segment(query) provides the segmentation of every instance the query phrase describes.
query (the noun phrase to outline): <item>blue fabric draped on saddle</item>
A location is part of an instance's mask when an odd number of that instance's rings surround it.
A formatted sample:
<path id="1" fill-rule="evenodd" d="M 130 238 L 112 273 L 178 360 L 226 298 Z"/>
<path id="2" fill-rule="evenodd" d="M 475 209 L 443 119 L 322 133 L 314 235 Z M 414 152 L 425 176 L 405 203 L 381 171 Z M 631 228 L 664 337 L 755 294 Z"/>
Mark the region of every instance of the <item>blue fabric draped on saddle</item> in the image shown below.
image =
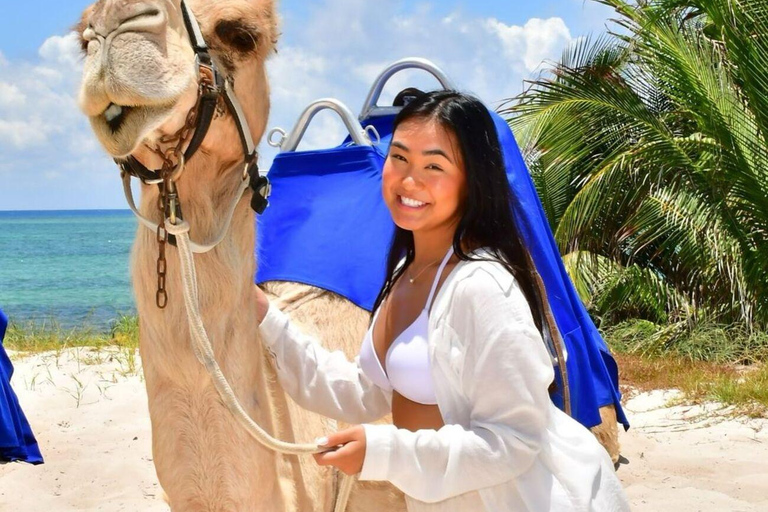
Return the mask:
<path id="1" fill-rule="evenodd" d="M 373 125 L 381 136 L 381 142 L 374 148 L 353 146 L 349 138 L 333 150 L 290 153 L 283 153 L 276 157 L 269 173 L 273 186 L 271 205 L 258 222 L 258 260 L 257 283 L 275 280 L 302 282 L 338 293 L 361 307 L 370 310 L 384 280 L 386 256 L 394 227 L 381 195 L 381 167 L 392 136 L 394 115 L 387 115 L 361 121 L 363 126 Z M 499 115 L 492 113 L 502 148 L 509 181 L 515 198 L 513 213 L 524 242 L 544 283 L 553 315 L 568 355 L 566 365 L 571 396 L 572 416 L 585 426 L 590 427 L 600 424 L 599 407 L 615 404 L 619 422 L 630 427 L 620 404 L 617 366 L 605 343 L 585 309 L 567 273 L 529 172 L 510 128 Z M 552 397 L 558 407 L 563 408 L 563 396 L 556 392 Z"/>
<path id="2" fill-rule="evenodd" d="M 587 312 L 566 270 L 534 184 L 512 132 L 506 121 L 497 114 L 492 112 L 502 149 L 509 182 L 513 192 L 513 208 L 514 218 L 522 238 L 543 281 L 547 292 L 547 298 L 556 323 L 564 341 L 567 357 L 566 365 L 571 397 L 572 416 L 585 426 L 590 427 L 600 424 L 599 408 L 611 404 L 615 405 L 618 420 L 628 430 L 629 424 L 620 403 L 621 395 L 618 388 L 618 368 L 606 344 Z M 552 398 L 559 407 L 563 409 L 563 396 L 556 392 Z M 559 383 L 561 375 L 555 372 Z"/>
<path id="3" fill-rule="evenodd" d="M 269 281 L 292 281 L 316 286 L 342 295 L 360 307 L 370 311 L 384 280 L 387 256 L 394 226 L 381 194 L 381 171 L 385 155 L 381 150 L 387 146 L 370 147 L 345 144 L 336 148 L 328 150 L 282 153 L 276 156 L 268 175 L 272 185 L 270 207 L 257 219 L 257 284 Z"/>
<path id="4" fill-rule="evenodd" d="M 18 461 L 39 464 L 43 463 L 43 459 L 34 436 L 19 404 L 16 396 L 10 384 L 10 380 L 13 374 L 13 367 L 2 345 L 8 321 L 4 313 L 0 309 L 0 462 L 11 462 Z"/>

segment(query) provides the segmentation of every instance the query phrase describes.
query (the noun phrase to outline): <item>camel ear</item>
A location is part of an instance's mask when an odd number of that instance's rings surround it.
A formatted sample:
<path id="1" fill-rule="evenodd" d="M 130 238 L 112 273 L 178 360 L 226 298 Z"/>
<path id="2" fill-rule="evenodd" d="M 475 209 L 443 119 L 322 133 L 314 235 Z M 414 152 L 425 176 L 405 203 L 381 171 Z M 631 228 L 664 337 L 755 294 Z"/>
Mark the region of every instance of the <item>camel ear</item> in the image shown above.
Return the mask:
<path id="1" fill-rule="evenodd" d="M 217 22 L 215 28 L 215 34 L 227 48 L 238 53 L 243 55 L 253 53 L 257 48 L 259 44 L 261 35 L 257 27 L 250 24 L 246 20 L 232 19 L 225 19 Z"/>

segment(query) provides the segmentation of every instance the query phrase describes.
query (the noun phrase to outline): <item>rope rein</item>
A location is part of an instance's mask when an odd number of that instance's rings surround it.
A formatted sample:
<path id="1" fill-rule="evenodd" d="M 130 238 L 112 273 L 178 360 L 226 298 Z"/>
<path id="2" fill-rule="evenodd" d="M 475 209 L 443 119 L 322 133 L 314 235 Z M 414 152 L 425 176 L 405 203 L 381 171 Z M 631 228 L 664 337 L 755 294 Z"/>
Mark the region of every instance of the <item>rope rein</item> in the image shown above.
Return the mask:
<path id="1" fill-rule="evenodd" d="M 251 436 L 264 446 L 279 453 L 294 455 L 321 453 L 327 451 L 314 444 L 294 444 L 275 439 L 257 424 L 242 407 L 217 362 L 199 310 L 199 304 L 196 272 L 189 237 L 189 223 L 181 220 L 175 225 L 166 221 L 165 228 L 169 233 L 177 237 L 178 250 L 180 259 L 185 305 L 189 322 L 189 327 L 195 355 L 210 375 L 215 388 L 226 407 Z M 352 488 L 356 480 L 355 476 L 344 475 L 337 495 L 334 512 L 345 512 Z"/>
<path id="2" fill-rule="evenodd" d="M 133 157 L 116 162 L 120 168 L 124 192 L 128 205 L 140 223 L 156 234 L 159 245 L 157 306 L 163 309 L 168 301 L 165 285 L 167 264 L 165 260 L 165 246 L 170 243 L 168 235 L 173 235 L 179 253 L 184 298 L 193 350 L 197 359 L 207 370 L 215 388 L 225 406 L 253 438 L 267 448 L 282 454 L 296 455 L 321 453 L 328 450 L 313 444 L 294 444 L 275 439 L 257 424 L 247 413 L 238 400 L 215 359 L 214 353 L 200 313 L 197 278 L 193 254 L 207 253 L 221 243 L 229 231 L 237 205 L 250 187 L 254 192 L 250 207 L 261 214 L 267 206 L 271 188 L 268 178 L 259 175 L 257 161 L 258 154 L 243 110 L 234 92 L 233 83 L 219 72 L 209 52 L 198 23 L 186 2 L 182 0 L 180 4 L 185 24 L 194 52 L 199 75 L 198 102 L 188 114 L 184 124 L 177 134 L 161 139 L 161 145 L 176 144 L 164 152 L 159 146 L 155 152 L 165 161 L 161 170 L 150 170 Z M 243 166 L 242 181 L 228 207 L 221 230 L 214 239 L 205 243 L 193 243 L 189 237 L 190 224 L 181 216 L 181 207 L 175 184 L 206 135 L 221 99 L 228 109 L 238 130 L 243 151 Z M 160 186 L 159 204 L 164 222 L 157 224 L 140 213 L 136 206 L 131 187 L 131 177 L 138 177 L 144 184 Z M 356 476 L 343 475 L 333 508 L 334 512 L 345 512 Z"/>

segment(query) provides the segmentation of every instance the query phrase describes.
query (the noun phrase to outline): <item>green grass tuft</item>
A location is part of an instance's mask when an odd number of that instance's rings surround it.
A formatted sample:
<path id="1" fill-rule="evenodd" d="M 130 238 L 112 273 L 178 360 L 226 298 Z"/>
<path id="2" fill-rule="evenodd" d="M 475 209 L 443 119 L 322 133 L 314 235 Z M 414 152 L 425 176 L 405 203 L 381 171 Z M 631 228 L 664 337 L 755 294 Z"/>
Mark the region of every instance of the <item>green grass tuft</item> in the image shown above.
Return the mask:
<path id="1" fill-rule="evenodd" d="M 753 417 L 768 417 L 768 332 L 749 332 L 740 326 L 698 325 L 690 329 L 683 323 L 662 326 L 643 320 L 631 320 L 603 330 L 606 341 L 616 356 L 620 371 L 621 383 L 643 391 L 655 389 L 680 389 L 687 400 L 692 402 L 715 401 L 735 407 L 735 412 Z"/>
<path id="2" fill-rule="evenodd" d="M 725 325 L 713 323 L 703 323 L 689 326 L 685 321 L 662 326 L 646 320 L 629 320 L 602 330 L 603 334 L 610 347 L 617 352 L 634 355 L 662 357 L 672 355 L 691 360 L 724 364 L 735 364 L 750 365 L 768 361 L 768 332 L 758 331 L 750 331 L 742 325 Z"/>
<path id="3" fill-rule="evenodd" d="M 3 344 L 7 349 L 28 354 L 63 350 L 68 348 L 87 347 L 98 349 L 116 345 L 128 349 L 138 349 L 138 318 L 134 316 L 120 316 L 111 326 L 107 333 L 87 325 L 69 329 L 62 328 L 54 318 L 43 322 L 10 323 Z"/>

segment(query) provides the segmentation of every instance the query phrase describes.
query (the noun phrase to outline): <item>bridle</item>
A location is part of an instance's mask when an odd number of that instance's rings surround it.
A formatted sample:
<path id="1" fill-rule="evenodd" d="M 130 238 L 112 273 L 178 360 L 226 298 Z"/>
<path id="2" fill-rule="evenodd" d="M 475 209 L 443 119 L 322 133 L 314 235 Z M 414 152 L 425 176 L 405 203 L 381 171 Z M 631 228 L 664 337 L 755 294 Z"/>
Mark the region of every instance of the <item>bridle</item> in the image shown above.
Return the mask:
<path id="1" fill-rule="evenodd" d="M 133 157 L 118 161 L 127 202 L 140 222 L 156 232 L 160 250 L 157 268 L 158 277 L 157 306 L 164 309 L 168 299 L 165 290 L 165 247 L 168 242 L 177 246 L 186 308 L 193 350 L 197 358 L 209 373 L 212 383 L 223 403 L 241 425 L 262 445 L 283 454 L 311 454 L 326 451 L 315 444 L 299 444 L 287 443 L 274 438 L 253 420 L 239 402 L 217 362 L 199 310 L 199 297 L 193 254 L 210 251 L 224 239 L 240 199 L 249 187 L 254 191 L 251 206 L 259 215 L 267 208 L 271 188 L 269 180 L 258 173 L 256 148 L 241 106 L 234 93 L 231 82 L 220 73 L 211 57 L 196 19 L 184 0 L 180 6 L 193 49 L 198 70 L 198 97 L 195 106 L 188 112 L 184 125 L 176 134 L 159 139 L 161 144 L 171 144 L 171 149 L 155 151 L 164 161 L 160 170 L 150 170 Z M 242 182 L 228 210 L 223 228 L 214 240 L 206 244 L 195 244 L 189 240 L 189 224 L 184 220 L 175 184 L 202 142 L 218 109 L 221 97 L 233 117 L 239 133 L 244 156 Z M 157 185 L 160 189 L 160 208 L 163 213 L 163 222 L 158 224 L 143 216 L 136 207 L 131 188 L 131 177 L 135 177 L 148 185 Z M 334 506 L 334 512 L 344 512 L 356 478 L 344 475 L 339 486 Z M 184 144 L 188 142 L 187 150 L 183 150 Z"/>
<path id="2" fill-rule="evenodd" d="M 125 196 L 130 208 L 142 224 L 155 232 L 158 245 L 156 306 L 162 309 L 167 305 L 168 297 L 165 288 L 167 264 L 165 256 L 165 245 L 177 246 L 176 237 L 165 229 L 164 222 L 156 223 L 142 215 L 136 207 L 131 188 L 131 178 L 138 178 L 146 185 L 157 185 L 159 189 L 158 207 L 161 211 L 164 219 L 173 224 L 184 219 L 176 184 L 188 163 L 200 147 L 208 132 L 214 118 L 223 112 L 224 105 L 229 110 L 239 134 L 243 155 L 242 182 L 227 212 L 226 220 L 218 235 L 213 240 L 206 243 L 190 243 L 191 250 L 196 253 L 209 252 L 222 241 L 228 230 L 236 206 L 242 196 L 249 188 L 253 190 L 251 207 L 258 214 L 262 214 L 268 206 L 271 187 L 268 178 L 260 175 L 257 162 L 258 154 L 244 112 L 234 92 L 232 80 L 221 73 L 211 56 L 198 22 L 184 0 L 180 4 L 183 19 L 195 57 L 198 82 L 198 91 L 196 103 L 188 112 L 183 126 L 174 134 L 161 137 L 158 142 L 159 147 L 151 149 L 164 161 L 160 169 L 150 170 L 133 156 L 114 160 L 121 171 Z M 163 145 L 169 149 L 160 149 Z"/>
<path id="3" fill-rule="evenodd" d="M 198 96 L 196 104 L 190 112 L 184 127 L 174 135 L 160 139 L 159 143 L 179 142 L 170 155 L 166 152 L 158 151 L 164 162 L 164 168 L 172 156 L 176 158 L 177 173 L 174 180 L 181 174 L 178 168 L 189 162 L 201 145 L 219 108 L 219 101 L 223 99 L 237 127 L 243 151 L 244 162 L 243 177 L 258 173 L 257 159 L 258 155 L 245 115 L 233 89 L 232 80 L 225 77 L 219 70 L 211 56 L 198 22 L 184 0 L 181 0 L 181 9 L 184 23 L 194 52 L 198 78 Z M 116 161 L 121 170 L 129 175 L 141 179 L 144 184 L 160 184 L 164 178 L 164 169 L 150 170 L 130 155 L 125 159 Z M 257 182 L 255 191 L 259 197 L 253 206 L 257 213 L 262 213 L 267 206 L 268 192 L 268 182 L 266 178 Z M 194 128 L 186 149 L 182 154 L 181 149 L 186 138 L 184 132 L 190 130 L 189 120 L 194 119 Z"/>

